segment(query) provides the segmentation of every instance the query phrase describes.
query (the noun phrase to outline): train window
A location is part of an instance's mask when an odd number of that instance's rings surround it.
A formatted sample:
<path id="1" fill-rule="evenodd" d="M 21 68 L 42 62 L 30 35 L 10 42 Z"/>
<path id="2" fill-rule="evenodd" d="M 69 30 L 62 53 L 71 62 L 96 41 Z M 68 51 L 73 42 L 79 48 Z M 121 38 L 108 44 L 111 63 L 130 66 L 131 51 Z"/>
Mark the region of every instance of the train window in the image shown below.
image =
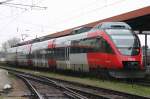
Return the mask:
<path id="1" fill-rule="evenodd" d="M 54 49 L 46 49 L 47 52 L 46 57 L 48 59 L 49 59 L 53 58 L 54 54 Z"/>
<path id="2" fill-rule="evenodd" d="M 33 51 L 31 55 L 33 59 L 34 58 L 35 60 L 36 56 L 37 58 L 36 51 Z"/>
<path id="3" fill-rule="evenodd" d="M 101 40 L 102 44 L 103 48 L 102 47 L 103 50 L 101 51 L 108 53 L 113 53 L 113 51 L 111 47 L 106 40 L 102 39 Z"/>
<path id="4" fill-rule="evenodd" d="M 40 50 L 37 50 L 32 52 L 30 56 L 31 57 L 36 59 L 40 59 L 48 57 L 47 56 L 47 51 L 44 49 Z"/>
<path id="5" fill-rule="evenodd" d="M 136 50 L 139 48 L 140 48 L 140 42 L 138 38 L 132 31 L 125 29 L 110 29 L 106 30 L 106 31 L 108 35 L 109 35 L 113 42 L 120 52 L 124 55 L 138 55 L 140 51 Z"/>
<path id="6" fill-rule="evenodd" d="M 96 26 L 96 29 L 101 29 L 102 24 L 100 24 Z"/>
<path id="7" fill-rule="evenodd" d="M 48 59 L 52 59 L 63 60 L 65 59 L 65 48 L 57 48 L 53 49 L 48 49 L 46 50 L 47 52 L 46 58 Z"/>
<path id="8" fill-rule="evenodd" d="M 33 51 L 31 54 L 31 58 L 34 58 Z"/>
<path id="9" fill-rule="evenodd" d="M 36 58 L 39 59 L 40 59 L 40 51 L 36 51 L 35 55 L 36 53 Z"/>
<path id="10" fill-rule="evenodd" d="M 107 42 L 107 41 L 102 38 L 90 38 L 81 40 L 77 41 L 74 41 L 72 42 L 71 53 L 86 53 L 95 52 L 99 52 L 112 53 L 113 52 L 111 47 L 110 46 Z"/>
<path id="11" fill-rule="evenodd" d="M 80 51 L 79 47 L 75 46 L 71 46 L 70 49 L 70 53 L 79 53 Z"/>

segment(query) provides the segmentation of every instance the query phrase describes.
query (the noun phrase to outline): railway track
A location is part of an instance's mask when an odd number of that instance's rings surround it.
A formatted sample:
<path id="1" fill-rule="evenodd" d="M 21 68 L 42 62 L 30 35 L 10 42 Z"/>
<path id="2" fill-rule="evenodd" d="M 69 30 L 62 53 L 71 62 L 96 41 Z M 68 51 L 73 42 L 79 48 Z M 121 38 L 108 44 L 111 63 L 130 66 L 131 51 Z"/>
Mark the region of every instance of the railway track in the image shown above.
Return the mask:
<path id="1" fill-rule="evenodd" d="M 89 99 L 85 97 L 84 96 L 77 93 L 76 92 L 65 87 L 54 83 L 55 82 L 50 82 L 44 81 L 44 79 L 39 78 L 41 77 L 36 77 L 31 75 L 23 74 L 18 73 L 10 72 L 12 74 L 19 77 L 24 80 L 26 84 L 30 90 L 32 94 L 31 97 L 32 95 L 33 99 Z"/>
<path id="2" fill-rule="evenodd" d="M 23 80 L 29 89 L 31 93 L 31 97 L 39 99 L 43 99 L 42 95 L 37 91 L 33 85 L 29 80 L 22 76 L 17 76 Z"/>
<path id="3" fill-rule="evenodd" d="M 22 72 L 15 71 L 11 71 L 11 73 L 17 73 L 22 76 L 28 79 L 35 81 L 39 81 L 43 83 L 44 84 L 43 86 L 45 85 L 52 86 L 52 85 L 56 88 L 60 88 L 64 93 L 66 95 L 72 99 L 72 98 L 75 99 L 150 99 L 149 97 L 145 97 L 131 94 L 117 91 L 112 90 L 103 88 L 99 88 L 90 86 L 77 83 L 70 82 L 57 79 L 45 77 L 46 76 L 36 76 L 31 74 L 27 74 Z"/>
<path id="4" fill-rule="evenodd" d="M 78 92 L 91 96 L 88 98 L 93 99 L 150 99 L 150 97 L 145 97 L 131 94 L 123 92 L 116 91 L 109 89 L 102 88 L 90 86 L 77 83 L 65 81 L 63 80 L 51 78 L 42 76 L 42 77 L 46 79 L 55 81 L 62 84 L 71 89 Z"/>

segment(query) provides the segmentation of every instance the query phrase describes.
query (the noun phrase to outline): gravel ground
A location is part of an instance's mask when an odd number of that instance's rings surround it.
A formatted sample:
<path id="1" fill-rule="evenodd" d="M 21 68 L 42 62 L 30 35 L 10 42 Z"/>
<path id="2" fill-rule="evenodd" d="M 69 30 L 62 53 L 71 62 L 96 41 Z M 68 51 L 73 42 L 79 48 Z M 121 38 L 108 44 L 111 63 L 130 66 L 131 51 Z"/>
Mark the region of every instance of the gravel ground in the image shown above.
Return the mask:
<path id="1" fill-rule="evenodd" d="M 37 75 L 42 75 L 54 78 L 65 80 L 73 82 L 81 83 L 83 84 L 99 87 L 106 88 L 118 91 L 127 92 L 133 94 L 144 96 L 150 97 L 150 87 L 143 86 L 132 84 L 122 83 L 118 81 L 119 82 L 115 81 L 112 81 L 100 79 L 95 78 L 91 77 L 81 77 L 66 75 L 58 73 L 50 72 L 45 72 L 32 70 L 26 69 L 13 68 L 13 69 L 18 70 L 25 72 L 30 73 Z M 11 67 L 6 67 L 9 68 Z M 2 67 L 1 65 L 0 67 Z"/>
<path id="2" fill-rule="evenodd" d="M 28 96 L 25 96 L 30 94 L 30 92 L 28 90 L 28 89 L 22 80 L 19 79 L 12 76 L 10 76 L 10 79 L 12 83 L 13 87 L 10 91 L 7 92 L 9 93 L 4 93 L 0 96 L 2 96 L 2 99 L 29 99 Z"/>

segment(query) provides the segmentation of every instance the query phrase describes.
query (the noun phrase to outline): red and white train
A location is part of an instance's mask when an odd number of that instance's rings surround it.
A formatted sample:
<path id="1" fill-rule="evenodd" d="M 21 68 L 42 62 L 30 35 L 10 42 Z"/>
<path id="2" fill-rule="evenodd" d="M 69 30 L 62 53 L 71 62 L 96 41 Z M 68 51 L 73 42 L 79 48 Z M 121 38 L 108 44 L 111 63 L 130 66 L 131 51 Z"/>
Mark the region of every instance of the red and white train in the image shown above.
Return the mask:
<path id="1" fill-rule="evenodd" d="M 30 44 L 28 44 L 11 48 L 8 49 L 7 60 L 8 63 L 17 65 L 19 66 L 23 65 L 27 66 L 40 67 L 56 70 L 54 69 L 61 70 L 67 70 L 83 72 L 100 72 L 106 70 L 112 77 L 121 78 L 140 78 L 144 77 L 144 69 L 142 59 L 142 53 L 139 39 L 136 34 L 132 31 L 130 26 L 127 24 L 123 22 L 104 22 L 99 24 L 90 30 L 86 32 L 74 30 L 72 33 L 73 35 L 66 36 L 62 37 L 54 38 L 47 40 Z"/>

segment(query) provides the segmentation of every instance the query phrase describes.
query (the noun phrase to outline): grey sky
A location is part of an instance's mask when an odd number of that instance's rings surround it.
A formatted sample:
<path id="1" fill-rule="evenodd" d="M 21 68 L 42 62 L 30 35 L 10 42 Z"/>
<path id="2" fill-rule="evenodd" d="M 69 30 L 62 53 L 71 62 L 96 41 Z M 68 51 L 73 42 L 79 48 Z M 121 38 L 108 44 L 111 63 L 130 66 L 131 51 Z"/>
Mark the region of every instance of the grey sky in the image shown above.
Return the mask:
<path id="1" fill-rule="evenodd" d="M 13 37 L 17 37 L 21 38 L 21 34 L 25 34 L 24 33 L 29 35 L 30 36 L 25 39 L 31 39 L 36 37 L 37 34 L 38 38 L 40 36 L 49 34 L 66 29 L 85 24 L 91 22 L 117 15 L 137 9 L 148 6 L 150 6 L 150 0 L 13 0 L 9 3 L 20 3 L 25 5 L 29 5 L 33 4 L 38 6 L 47 7 L 49 7 L 45 10 L 44 10 L 37 8 L 32 8 L 21 6 L 9 7 L 15 5 L 0 5 L 0 44 L 8 39 Z M 22 7 L 22 9 L 16 8 L 14 7 Z M 150 42 L 150 36 L 149 38 L 149 44 Z M 0 0 L 0 1 L 4 1 L 5 0 Z"/>

